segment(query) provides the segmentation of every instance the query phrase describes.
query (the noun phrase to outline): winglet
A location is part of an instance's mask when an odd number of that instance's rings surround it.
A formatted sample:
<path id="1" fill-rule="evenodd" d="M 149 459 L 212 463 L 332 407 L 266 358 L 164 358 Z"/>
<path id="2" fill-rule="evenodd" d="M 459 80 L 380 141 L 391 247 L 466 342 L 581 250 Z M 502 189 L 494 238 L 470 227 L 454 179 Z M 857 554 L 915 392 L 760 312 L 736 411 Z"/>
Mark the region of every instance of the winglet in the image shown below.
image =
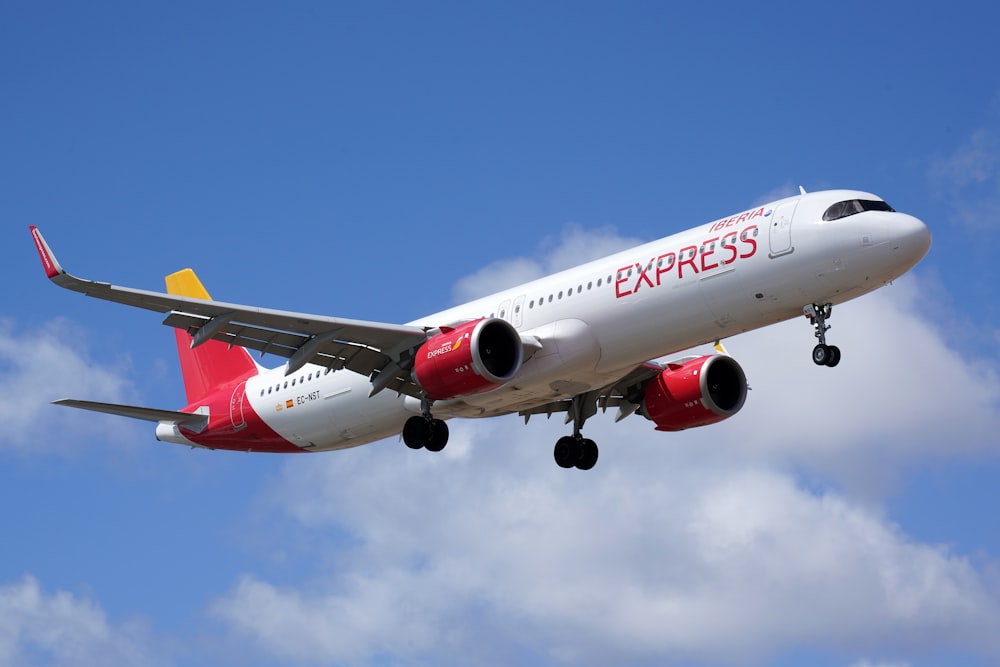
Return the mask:
<path id="1" fill-rule="evenodd" d="M 53 279 L 66 273 L 56 259 L 51 249 L 36 226 L 32 225 L 30 229 L 33 238 L 44 269 L 48 278 Z"/>

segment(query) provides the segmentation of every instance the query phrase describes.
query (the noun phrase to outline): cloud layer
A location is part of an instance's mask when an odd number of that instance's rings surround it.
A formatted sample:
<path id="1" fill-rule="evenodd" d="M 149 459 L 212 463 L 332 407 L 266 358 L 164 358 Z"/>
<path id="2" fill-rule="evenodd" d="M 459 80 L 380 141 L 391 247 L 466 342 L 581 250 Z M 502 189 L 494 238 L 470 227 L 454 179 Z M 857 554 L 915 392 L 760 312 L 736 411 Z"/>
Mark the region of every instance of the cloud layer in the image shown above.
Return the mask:
<path id="1" fill-rule="evenodd" d="M 164 665 L 169 664 L 151 649 L 145 626 L 137 621 L 114 626 L 109 622 L 103 610 L 93 601 L 62 591 L 47 594 L 35 578 L 27 575 L 14 583 L 0 584 L 0 664 L 10 667 L 37 665 L 57 665 L 71 667 L 118 665 Z"/>
<path id="2" fill-rule="evenodd" d="M 1000 596 L 981 567 L 948 547 L 917 542 L 885 516 L 880 504 L 907 466 L 951 455 L 980 456 L 994 449 L 1000 385 L 991 361 L 965 358 L 947 346 L 941 334 L 916 308 L 920 285 L 912 279 L 836 310 L 830 339 L 844 349 L 844 362 L 836 369 L 814 367 L 809 357 L 813 334 L 803 319 L 730 340 L 729 350 L 745 363 L 753 389 L 744 412 L 719 425 L 677 434 L 658 434 L 639 416 L 614 425 L 609 415 L 593 417 L 584 430 L 602 445 L 601 461 L 591 473 L 559 470 L 551 460 L 552 444 L 570 429 L 555 420 L 534 419 L 525 427 L 517 418 L 452 422 L 452 441 L 441 455 L 410 451 L 395 441 L 289 463 L 269 497 L 292 520 L 296 543 L 302 545 L 300 581 L 280 584 L 248 572 L 210 606 L 213 615 L 268 657 L 300 663 L 496 664 L 510 661 L 576 664 L 753 664 L 802 647 L 843 657 L 844 664 L 902 664 L 928 652 L 956 651 L 995 659 L 1000 653 Z M 794 471 L 809 470 L 808 486 Z"/>
<path id="3" fill-rule="evenodd" d="M 127 369 L 104 366 L 89 359 L 80 342 L 86 338 L 79 328 L 64 320 L 55 320 L 34 331 L 20 331 L 11 321 L 0 319 L 0 421 L 5 427 L 0 447 L 25 452 L 33 450 L 49 452 L 62 447 L 65 434 L 73 433 L 73 442 L 83 441 L 88 435 L 112 439 L 131 432 L 131 426 L 120 419 L 50 405 L 52 400 L 69 397 L 118 402 L 126 401 L 133 392 L 129 381 L 125 379 Z"/>

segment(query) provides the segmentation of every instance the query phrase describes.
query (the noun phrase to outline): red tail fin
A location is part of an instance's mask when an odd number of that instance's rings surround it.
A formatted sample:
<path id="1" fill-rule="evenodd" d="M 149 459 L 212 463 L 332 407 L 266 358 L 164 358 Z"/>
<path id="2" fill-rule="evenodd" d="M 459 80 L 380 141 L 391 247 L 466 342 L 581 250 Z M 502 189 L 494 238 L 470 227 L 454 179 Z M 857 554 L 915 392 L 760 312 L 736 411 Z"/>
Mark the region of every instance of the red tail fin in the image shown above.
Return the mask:
<path id="1" fill-rule="evenodd" d="M 175 328 L 176 338 L 182 373 L 188 404 L 194 404 L 221 387 L 234 384 L 258 373 L 258 368 L 245 348 L 228 346 L 220 341 L 210 340 L 192 349 L 191 344 L 192 336 L 185 331 Z M 210 300 L 210 296 L 192 269 L 184 269 L 166 277 L 167 292 L 175 295 Z"/>

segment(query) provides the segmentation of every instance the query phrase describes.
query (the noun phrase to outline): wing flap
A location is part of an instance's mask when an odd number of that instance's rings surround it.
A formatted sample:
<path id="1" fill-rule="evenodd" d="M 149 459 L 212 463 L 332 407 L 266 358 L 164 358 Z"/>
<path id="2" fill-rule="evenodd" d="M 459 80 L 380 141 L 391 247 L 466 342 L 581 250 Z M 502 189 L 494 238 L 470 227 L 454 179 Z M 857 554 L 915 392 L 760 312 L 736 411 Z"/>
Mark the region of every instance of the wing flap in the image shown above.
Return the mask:
<path id="1" fill-rule="evenodd" d="M 618 407 L 616 422 L 634 413 L 642 402 L 642 390 L 647 382 L 661 372 L 665 366 L 655 362 L 647 362 L 638 366 L 618 380 L 599 389 L 586 394 L 586 399 L 590 406 L 586 409 L 595 411 L 599 408 L 604 411 L 612 407 Z M 567 423 L 572 420 L 573 400 L 568 398 L 550 402 L 519 411 L 518 415 L 524 417 L 526 422 L 534 415 L 545 415 L 549 417 L 557 413 L 567 413 Z"/>

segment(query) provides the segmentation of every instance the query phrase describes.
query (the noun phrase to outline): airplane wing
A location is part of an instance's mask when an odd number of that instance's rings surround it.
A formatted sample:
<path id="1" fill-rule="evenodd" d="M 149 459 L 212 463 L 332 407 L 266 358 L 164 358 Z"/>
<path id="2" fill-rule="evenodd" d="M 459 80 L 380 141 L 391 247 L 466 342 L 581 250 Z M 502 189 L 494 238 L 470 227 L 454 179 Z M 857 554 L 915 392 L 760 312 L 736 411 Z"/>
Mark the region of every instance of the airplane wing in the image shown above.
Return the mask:
<path id="1" fill-rule="evenodd" d="M 638 366 L 618 380 L 603 387 L 571 399 L 563 399 L 519 411 L 519 416 L 524 416 L 526 424 L 532 415 L 544 414 L 548 417 L 556 413 L 566 412 L 566 424 L 574 420 L 574 410 L 580 409 L 584 420 L 595 415 L 598 409 L 605 411 L 611 407 L 618 407 L 615 422 L 620 421 L 638 410 L 642 403 L 647 383 L 667 368 L 677 368 L 681 364 L 698 358 L 696 354 L 664 362 L 648 361 Z M 730 356 L 720 339 L 713 344 L 715 349 L 720 355 Z"/>
<path id="2" fill-rule="evenodd" d="M 634 413 L 641 406 L 646 383 L 670 365 L 647 361 L 613 383 L 575 398 L 555 401 L 518 412 L 528 422 L 531 416 L 543 414 L 550 418 L 553 413 L 567 412 L 566 423 L 573 421 L 575 401 L 580 407 L 584 421 L 595 414 L 599 408 L 605 411 L 612 406 L 618 408 L 615 420 L 617 422 Z"/>
<path id="3" fill-rule="evenodd" d="M 207 424 L 209 419 L 208 415 L 117 404 L 70 399 L 62 399 L 53 402 L 54 404 L 120 416 L 168 424 L 183 425 L 190 430 L 197 432 L 201 431 Z"/>
<path id="4" fill-rule="evenodd" d="M 421 327 L 380 323 L 269 309 L 192 298 L 117 286 L 106 283 L 77 278 L 64 270 L 37 228 L 31 225 L 30 229 L 47 277 L 61 287 L 105 300 L 168 314 L 163 324 L 186 330 L 193 336 L 192 345 L 196 346 L 210 339 L 288 358 L 287 374 L 293 373 L 308 362 L 336 369 L 344 368 L 373 378 L 373 393 L 386 388 L 417 396 L 420 389 L 412 382 L 409 371 L 415 351 L 428 337 L 427 331 Z"/>

